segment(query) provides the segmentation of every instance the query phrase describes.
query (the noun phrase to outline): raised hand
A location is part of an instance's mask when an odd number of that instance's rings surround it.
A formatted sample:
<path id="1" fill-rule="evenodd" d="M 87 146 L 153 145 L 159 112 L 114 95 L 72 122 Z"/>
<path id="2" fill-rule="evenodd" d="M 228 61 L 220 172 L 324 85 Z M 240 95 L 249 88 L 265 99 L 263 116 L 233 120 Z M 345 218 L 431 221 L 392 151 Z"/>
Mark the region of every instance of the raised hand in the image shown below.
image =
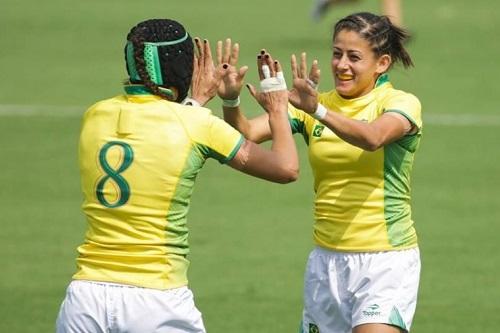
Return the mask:
<path id="1" fill-rule="evenodd" d="M 295 107 L 309 113 L 314 113 L 317 107 L 318 101 L 318 96 L 317 87 L 319 83 L 320 75 L 320 71 L 317 60 L 313 61 L 309 74 L 307 74 L 307 66 L 306 53 L 302 53 L 301 58 L 300 65 L 297 64 L 297 60 L 295 55 L 292 55 L 291 60 L 291 65 L 293 80 L 293 87 L 289 93 L 289 102 Z"/>
<path id="2" fill-rule="evenodd" d="M 263 49 L 257 58 L 257 64 L 260 81 L 261 90 L 257 91 L 252 85 L 248 84 L 248 88 L 251 94 L 264 109 L 270 114 L 276 112 L 286 112 L 288 103 L 288 93 L 280 62 L 272 59 L 271 55 L 264 50 Z"/>
<path id="3" fill-rule="evenodd" d="M 191 98 L 197 101 L 200 105 L 204 105 L 209 101 L 217 94 L 217 90 L 220 84 L 225 71 L 221 66 L 215 67 L 212 57 L 209 41 L 205 39 L 203 42 L 197 36 L 194 40 L 196 46 L 193 65 L 193 76 L 191 86 Z"/>
<path id="4" fill-rule="evenodd" d="M 232 44 L 232 40 L 228 38 L 224 42 L 218 41 L 216 50 L 217 62 L 219 66 L 228 66 L 222 77 L 222 80 L 217 91 L 218 96 L 224 100 L 233 100 L 239 97 L 243 84 L 244 77 L 248 69 L 248 66 L 243 66 L 238 69 L 237 64 L 239 56 L 239 44 L 237 43 Z"/>

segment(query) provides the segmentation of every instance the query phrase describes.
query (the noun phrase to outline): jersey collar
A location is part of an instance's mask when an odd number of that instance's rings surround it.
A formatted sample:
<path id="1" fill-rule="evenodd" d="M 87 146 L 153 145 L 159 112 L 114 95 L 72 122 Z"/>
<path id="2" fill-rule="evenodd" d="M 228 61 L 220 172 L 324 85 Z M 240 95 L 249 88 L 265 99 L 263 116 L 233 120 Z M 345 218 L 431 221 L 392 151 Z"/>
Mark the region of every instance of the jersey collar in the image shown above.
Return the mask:
<path id="1" fill-rule="evenodd" d="M 126 95 L 125 94 L 126 99 L 130 102 L 137 103 L 144 103 L 156 101 L 163 99 L 159 96 L 152 94 L 150 90 L 146 86 L 139 84 L 135 84 L 125 83 L 124 88 Z"/>
<path id="2" fill-rule="evenodd" d="M 389 75 L 386 73 L 382 73 L 377 79 L 375 84 L 375 88 L 376 88 L 382 85 L 387 82 L 389 82 Z"/>
<path id="3" fill-rule="evenodd" d="M 125 84 L 124 87 L 124 89 L 127 95 L 152 95 L 152 94 L 148 88 L 146 86 L 138 84 Z"/>

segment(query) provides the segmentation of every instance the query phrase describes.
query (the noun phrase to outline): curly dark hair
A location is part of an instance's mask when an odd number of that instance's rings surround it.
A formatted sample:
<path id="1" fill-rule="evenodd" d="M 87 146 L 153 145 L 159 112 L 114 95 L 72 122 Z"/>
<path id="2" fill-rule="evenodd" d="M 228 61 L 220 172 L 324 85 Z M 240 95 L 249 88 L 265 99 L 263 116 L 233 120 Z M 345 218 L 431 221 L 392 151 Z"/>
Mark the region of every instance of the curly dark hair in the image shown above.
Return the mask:
<path id="1" fill-rule="evenodd" d="M 193 43 L 191 38 L 185 29 L 179 22 L 168 19 L 152 19 L 141 22 L 131 29 L 127 36 L 127 44 L 133 46 L 133 61 L 127 59 L 130 55 L 125 46 L 125 56 L 127 68 L 131 83 L 143 84 L 154 94 L 170 100 L 173 98 L 161 90 L 161 88 L 176 88 L 178 95 L 175 101 L 180 102 L 185 99 L 188 93 L 192 78 L 193 68 L 193 54 L 194 50 Z M 161 77 L 155 81 L 152 77 L 152 71 L 156 68 L 150 68 L 155 66 L 145 53 L 147 44 L 155 45 L 152 47 L 157 49 L 157 58 L 159 62 Z M 136 68 L 130 68 L 131 64 Z M 133 75 L 136 71 L 137 76 Z M 170 44 L 167 42 L 175 42 Z M 160 45 L 164 43 L 167 45 Z"/>

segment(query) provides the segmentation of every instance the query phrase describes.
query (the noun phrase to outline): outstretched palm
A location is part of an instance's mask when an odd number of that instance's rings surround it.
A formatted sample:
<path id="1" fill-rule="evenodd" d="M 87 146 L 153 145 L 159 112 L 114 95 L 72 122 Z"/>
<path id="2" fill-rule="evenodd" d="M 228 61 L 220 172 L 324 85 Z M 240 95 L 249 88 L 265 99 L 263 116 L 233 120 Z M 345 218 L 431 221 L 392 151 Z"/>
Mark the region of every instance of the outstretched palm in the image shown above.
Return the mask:
<path id="1" fill-rule="evenodd" d="M 240 94 L 244 81 L 244 77 L 249 67 L 244 66 L 239 69 L 236 68 L 239 55 L 239 43 L 232 44 L 230 39 L 226 39 L 224 45 L 221 40 L 217 44 L 217 58 L 219 66 L 228 66 L 226 71 L 218 88 L 217 93 L 220 98 L 228 100 L 236 99 Z"/>
<path id="2" fill-rule="evenodd" d="M 192 98 L 202 105 L 204 105 L 216 95 L 217 89 L 220 85 L 224 71 L 219 67 L 215 67 L 212 57 L 208 40 L 206 40 L 202 43 L 199 37 L 194 38 L 196 49 L 193 61 L 193 74 L 191 84 L 191 92 Z"/>
<path id="3" fill-rule="evenodd" d="M 289 92 L 289 102 L 295 107 L 309 113 L 314 113 L 317 107 L 318 101 L 318 93 L 316 89 L 319 83 L 320 75 L 320 71 L 318 67 L 318 62 L 314 60 L 308 75 L 307 72 L 306 53 L 301 53 L 301 62 L 298 67 L 295 55 L 292 55 L 291 64 L 293 79 L 293 87 Z"/>

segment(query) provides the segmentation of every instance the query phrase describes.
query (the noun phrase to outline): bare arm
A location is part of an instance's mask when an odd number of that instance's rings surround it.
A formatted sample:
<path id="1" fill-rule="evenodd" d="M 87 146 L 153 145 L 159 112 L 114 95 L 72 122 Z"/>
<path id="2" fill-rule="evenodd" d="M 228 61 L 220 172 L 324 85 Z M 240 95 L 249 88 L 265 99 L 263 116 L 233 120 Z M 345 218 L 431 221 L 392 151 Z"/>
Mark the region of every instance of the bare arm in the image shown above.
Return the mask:
<path id="1" fill-rule="evenodd" d="M 242 111 L 240 107 L 223 107 L 223 114 L 224 120 L 232 126 L 243 134 L 245 138 L 256 143 L 259 143 L 270 140 L 272 138 L 271 133 L 271 129 L 269 125 L 269 115 L 266 113 L 263 114 L 251 119 L 246 118 Z"/>
<path id="2" fill-rule="evenodd" d="M 269 127 L 272 128 L 272 146 L 270 150 L 265 149 L 259 145 L 251 141 L 246 140 L 232 160 L 227 164 L 230 166 L 247 174 L 260 178 L 279 183 L 287 183 L 297 180 L 299 173 L 298 158 L 290 127 L 285 113 L 285 118 L 282 114 L 278 114 L 269 116 Z"/>
<path id="3" fill-rule="evenodd" d="M 279 62 L 273 60 L 270 56 L 265 58 L 259 58 L 258 65 L 262 92 L 257 92 L 253 86 L 248 85 L 251 94 L 267 112 L 266 117 L 259 117 L 259 121 L 262 127 L 267 126 L 272 140 L 272 145 L 270 151 L 250 141 L 245 141 L 233 160 L 228 164 L 232 167 L 245 173 L 274 182 L 283 183 L 287 183 L 297 179 L 299 171 L 298 156 L 288 119 L 287 109 L 288 107 L 288 93 Z M 269 68 L 269 74 L 263 73 L 263 67 Z M 267 125 L 263 122 L 267 117 Z"/>
<path id="4" fill-rule="evenodd" d="M 374 151 L 384 146 L 401 138 L 412 131 L 412 126 L 408 119 L 399 114 L 391 112 L 384 114 L 371 123 L 367 123 L 357 120 L 350 119 L 339 113 L 329 111 L 321 122 L 329 128 L 342 139 L 347 142 L 368 151 Z"/>
<path id="5" fill-rule="evenodd" d="M 222 100 L 236 101 L 239 97 L 244 83 L 244 78 L 249 66 L 243 66 L 238 69 L 239 47 L 239 43 L 233 43 L 228 37 L 224 42 L 220 41 L 217 44 L 216 54 L 219 65 L 228 66 L 219 85 L 217 93 Z M 243 134 L 248 139 L 254 142 L 260 143 L 271 139 L 271 130 L 269 126 L 269 118 L 267 113 L 261 115 L 255 118 L 251 119 L 246 118 L 240 107 L 239 103 L 234 103 L 238 105 L 230 106 L 223 106 L 223 112 L 224 120 Z M 257 62 L 262 62 L 262 58 L 263 54 L 261 53 Z"/>

